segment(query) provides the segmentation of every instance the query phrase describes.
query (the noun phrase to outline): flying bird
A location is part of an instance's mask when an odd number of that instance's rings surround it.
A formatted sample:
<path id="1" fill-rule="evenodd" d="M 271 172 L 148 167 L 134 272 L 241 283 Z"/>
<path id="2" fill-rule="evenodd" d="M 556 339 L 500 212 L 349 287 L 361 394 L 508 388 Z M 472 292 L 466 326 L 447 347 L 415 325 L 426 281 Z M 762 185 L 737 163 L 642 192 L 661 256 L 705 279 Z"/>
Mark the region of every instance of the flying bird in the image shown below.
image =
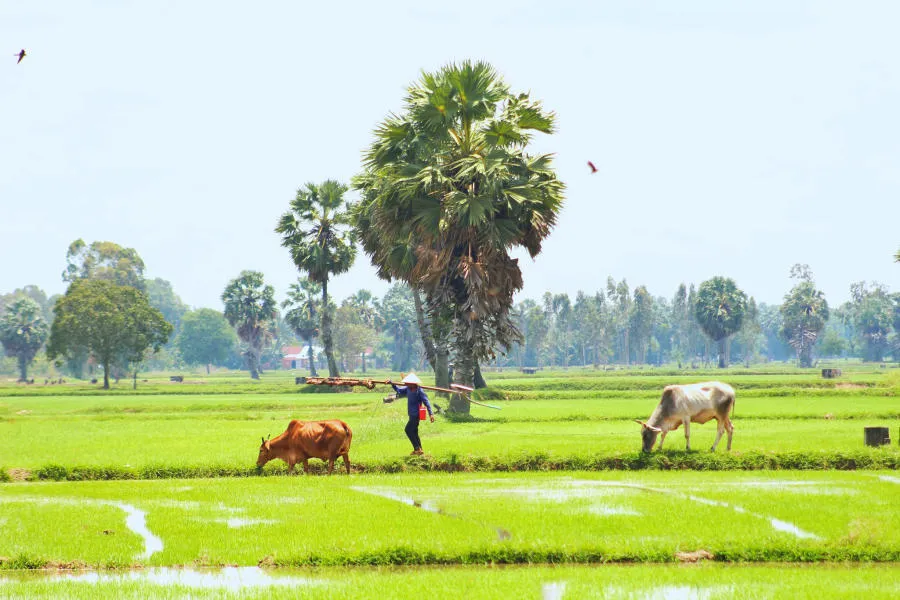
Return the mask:
<path id="1" fill-rule="evenodd" d="M 587 164 L 590 168 L 591 170 L 591 174 L 596 173 L 598 170 L 595 166 L 591 161 L 588 161 Z"/>
<path id="2" fill-rule="evenodd" d="M 21 49 L 18 53 L 13 56 L 18 56 L 17 64 L 19 64 L 26 55 L 26 53 L 25 49 Z"/>

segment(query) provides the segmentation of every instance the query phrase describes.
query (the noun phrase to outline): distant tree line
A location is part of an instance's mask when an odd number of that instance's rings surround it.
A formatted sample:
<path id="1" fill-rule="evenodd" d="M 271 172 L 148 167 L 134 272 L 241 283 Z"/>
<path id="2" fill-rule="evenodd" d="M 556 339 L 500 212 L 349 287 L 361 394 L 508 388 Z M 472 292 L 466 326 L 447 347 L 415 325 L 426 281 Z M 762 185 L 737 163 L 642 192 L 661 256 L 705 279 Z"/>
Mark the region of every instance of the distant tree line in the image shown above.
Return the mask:
<path id="1" fill-rule="evenodd" d="M 377 125 L 359 173 L 347 184 L 329 179 L 300 187 L 273 226 L 299 273 L 281 305 L 260 271 L 242 271 L 222 291 L 223 313 L 210 309 L 189 310 L 165 279 L 146 280 L 144 262 L 135 250 L 111 242 L 71 243 L 62 277 L 70 285 L 63 297 L 51 299 L 32 286 L 15 291 L 0 309 L 2 342 L 12 369 L 24 379 L 33 360 L 43 370 L 47 359 L 77 375 L 102 367 L 104 381 L 129 371 L 137 382 L 137 369 L 172 369 L 186 364 L 247 369 L 253 378 L 280 366 L 283 346 L 302 344 L 311 374 L 325 368 L 330 375 L 388 365 L 395 370 L 430 367 L 438 384 L 484 385 L 482 365 L 530 367 L 623 364 L 727 365 L 734 361 L 793 360 L 808 368 L 821 356 L 852 356 L 876 362 L 899 354 L 900 296 L 878 283 L 853 283 L 849 302 L 831 308 L 805 265 L 797 265 L 790 271 L 795 283 L 778 306 L 758 303 L 727 276 L 679 286 L 671 297 L 652 295 L 648 288 L 610 279 L 593 293 L 555 294 L 513 302 L 525 282 L 512 250 L 521 247 L 533 258 L 539 254 L 561 211 L 565 188 L 555 172 L 552 155 L 529 152 L 533 136 L 554 133 L 556 115 L 528 94 L 514 92 L 488 63 L 465 61 L 423 75 L 409 86 L 401 108 Z M 381 278 L 394 284 L 382 299 L 363 289 L 338 303 L 329 295 L 329 282 L 351 268 L 360 247 Z M 452 397 L 448 410 L 467 413 L 468 403 Z M 351 186 L 360 196 L 354 203 L 344 197 Z"/>

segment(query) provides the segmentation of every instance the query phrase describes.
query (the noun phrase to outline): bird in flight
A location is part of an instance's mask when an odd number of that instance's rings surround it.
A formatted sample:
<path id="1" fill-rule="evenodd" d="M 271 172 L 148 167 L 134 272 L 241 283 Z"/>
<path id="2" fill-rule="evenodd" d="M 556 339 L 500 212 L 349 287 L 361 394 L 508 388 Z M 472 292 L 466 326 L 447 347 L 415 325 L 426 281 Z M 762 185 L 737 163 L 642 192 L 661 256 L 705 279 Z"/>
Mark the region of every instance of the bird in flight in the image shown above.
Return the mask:
<path id="1" fill-rule="evenodd" d="M 591 170 L 591 174 L 596 173 L 598 170 L 595 166 L 591 161 L 588 161 L 587 163 Z"/>
<path id="2" fill-rule="evenodd" d="M 20 52 L 17 53 L 13 56 L 18 56 L 17 64 L 19 64 L 23 59 L 26 55 L 26 53 L 25 49 L 21 49 Z"/>

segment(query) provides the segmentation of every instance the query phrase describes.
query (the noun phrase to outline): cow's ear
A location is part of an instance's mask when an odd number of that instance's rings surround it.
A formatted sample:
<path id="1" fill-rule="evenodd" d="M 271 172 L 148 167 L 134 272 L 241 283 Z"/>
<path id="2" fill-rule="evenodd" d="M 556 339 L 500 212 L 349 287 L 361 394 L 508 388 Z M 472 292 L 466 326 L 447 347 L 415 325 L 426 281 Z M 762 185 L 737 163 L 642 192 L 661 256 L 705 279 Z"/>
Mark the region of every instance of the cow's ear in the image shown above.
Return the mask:
<path id="1" fill-rule="evenodd" d="M 646 423 L 637 419 L 634 419 L 634 423 L 635 422 L 645 428 L 647 427 Z"/>

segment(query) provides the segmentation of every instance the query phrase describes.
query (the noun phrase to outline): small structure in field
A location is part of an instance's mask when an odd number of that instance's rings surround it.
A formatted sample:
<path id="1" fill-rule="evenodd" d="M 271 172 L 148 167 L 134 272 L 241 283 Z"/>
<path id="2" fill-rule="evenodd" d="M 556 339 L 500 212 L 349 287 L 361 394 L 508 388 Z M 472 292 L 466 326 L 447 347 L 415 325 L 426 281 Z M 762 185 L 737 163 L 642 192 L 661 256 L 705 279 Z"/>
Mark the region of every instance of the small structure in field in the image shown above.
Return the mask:
<path id="1" fill-rule="evenodd" d="M 864 427 L 864 435 L 865 445 L 870 446 L 890 445 L 891 442 L 888 427 Z"/>
<path id="2" fill-rule="evenodd" d="M 826 368 L 822 370 L 822 378 L 833 378 L 840 377 L 842 373 L 841 369 L 835 368 Z"/>

